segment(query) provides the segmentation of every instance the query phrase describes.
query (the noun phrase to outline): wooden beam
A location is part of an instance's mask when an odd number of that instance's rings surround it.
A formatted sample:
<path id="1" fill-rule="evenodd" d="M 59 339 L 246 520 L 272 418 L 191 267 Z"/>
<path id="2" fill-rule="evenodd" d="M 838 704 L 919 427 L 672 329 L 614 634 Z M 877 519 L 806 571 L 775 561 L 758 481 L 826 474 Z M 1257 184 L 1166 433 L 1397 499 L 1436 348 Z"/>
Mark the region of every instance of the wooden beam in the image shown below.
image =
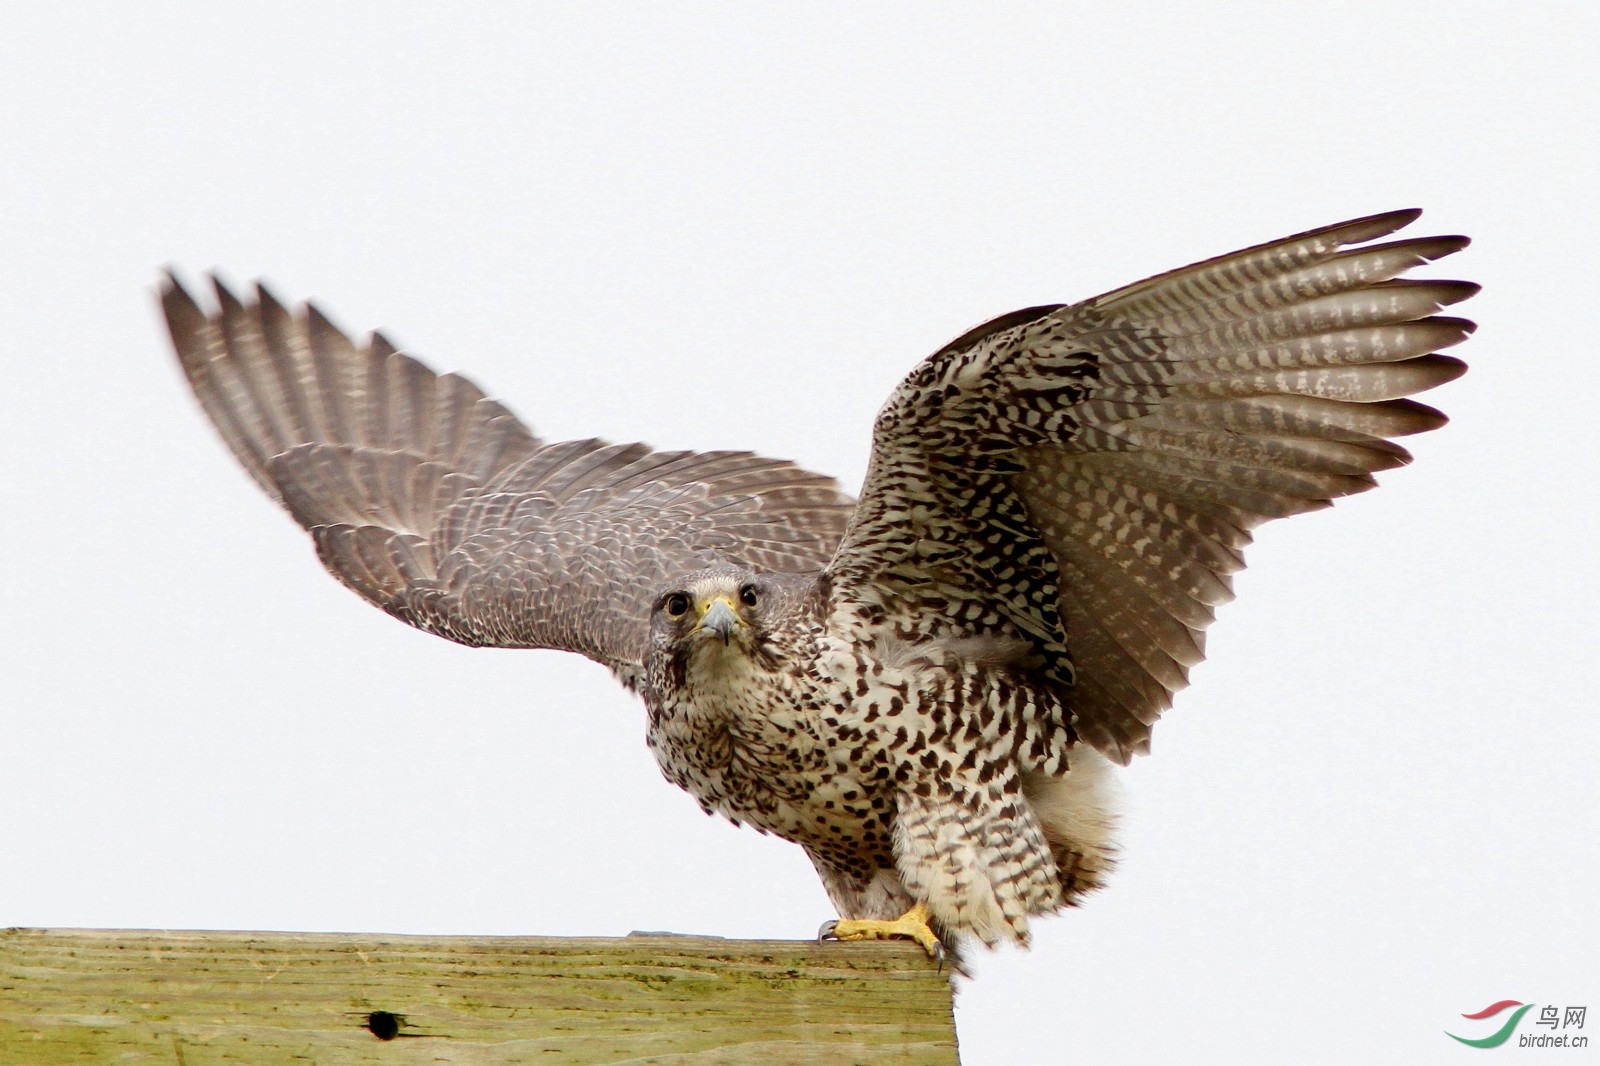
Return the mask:
<path id="1" fill-rule="evenodd" d="M 548 1064 L 658 1063 L 679 1066 L 852 1063 L 953 1065 L 957 1058 L 949 982 L 917 946 L 899 943 L 826 944 L 645 935 L 600 939 L 12 929 L 0 931 L 0 1063 L 11 1064 L 343 1064 L 374 1063 Z"/>

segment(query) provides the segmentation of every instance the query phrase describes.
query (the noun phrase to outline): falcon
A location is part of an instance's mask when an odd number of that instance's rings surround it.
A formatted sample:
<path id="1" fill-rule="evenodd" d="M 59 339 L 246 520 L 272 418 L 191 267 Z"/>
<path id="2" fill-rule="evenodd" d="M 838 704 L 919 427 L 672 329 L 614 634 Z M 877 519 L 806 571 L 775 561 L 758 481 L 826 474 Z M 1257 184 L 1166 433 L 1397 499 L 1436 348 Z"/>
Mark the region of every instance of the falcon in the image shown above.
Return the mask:
<path id="1" fill-rule="evenodd" d="M 1465 340 L 1474 325 L 1438 313 L 1478 291 L 1470 282 L 1402 279 L 1407 271 L 1466 247 L 1459 235 L 1382 241 L 1420 216 L 1406 209 L 1321 228 L 1172 271 L 1080 303 L 1026 307 L 967 331 L 918 365 L 880 409 L 859 501 L 824 476 L 743 451 L 685 452 L 590 440 L 548 443 L 464 377 L 436 374 L 376 334 L 359 346 L 312 306 L 292 315 L 261 286 L 248 304 L 216 283 L 217 310 L 208 313 L 169 275 L 160 297 L 181 366 L 200 403 L 247 472 L 310 534 L 324 567 L 359 596 L 406 623 L 465 645 L 568 650 L 604 664 L 647 708 L 647 741 L 664 775 L 712 812 L 804 847 L 840 915 L 821 935 L 843 940 L 909 936 L 935 955 L 968 939 L 1028 943 L 1030 918 L 1073 906 L 1104 881 L 1113 859 L 1109 769 L 1149 750 L 1152 727 L 1203 655 L 1203 637 L 1256 526 L 1375 486 L 1374 474 L 1411 460 L 1392 439 L 1442 426 L 1444 415 L 1407 397 L 1457 378 L 1465 364 L 1438 351 Z"/>

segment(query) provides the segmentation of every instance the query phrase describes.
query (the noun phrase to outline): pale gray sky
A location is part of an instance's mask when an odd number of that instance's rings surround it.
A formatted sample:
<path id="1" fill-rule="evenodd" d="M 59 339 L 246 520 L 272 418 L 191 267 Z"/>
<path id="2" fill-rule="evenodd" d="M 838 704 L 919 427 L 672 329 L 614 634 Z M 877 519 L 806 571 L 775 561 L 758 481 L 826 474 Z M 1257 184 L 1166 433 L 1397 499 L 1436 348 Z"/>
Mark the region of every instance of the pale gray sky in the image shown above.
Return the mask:
<path id="1" fill-rule="evenodd" d="M 1033 952 L 983 956 L 957 1002 L 968 1065 L 1076 1062 L 1447 1062 L 1464 1053 L 1440 1031 L 1498 998 L 1600 1006 L 1596 716 L 1587 674 L 1599 652 L 1592 409 L 1600 384 L 1591 332 L 1597 229 L 1593 4 L 1318 4 L 714 5 L 60 4 L 11 10 L 0 46 L 0 560 L 0 925 L 585 935 L 649 928 L 756 937 L 807 937 L 832 911 L 796 847 L 710 820 L 660 778 L 643 744 L 643 711 L 600 667 L 560 653 L 470 651 L 409 629 L 368 607 L 321 572 L 306 537 L 237 469 L 179 380 L 151 299 L 159 266 L 271 279 L 285 299 L 315 298 L 348 330 L 379 328 L 439 369 L 462 369 L 551 440 L 586 435 L 689 448 L 749 447 L 860 483 L 873 411 L 915 361 L 975 322 L 1020 305 L 1083 298 L 1154 272 L 1301 229 L 1390 208 L 1427 207 L 1413 233 L 1466 232 L 1476 245 L 1430 273 L 1482 281 L 1467 377 L 1426 397 L 1455 418 L 1376 492 L 1263 530 L 1194 681 L 1125 780 L 1124 860 L 1109 889 L 1080 911 L 1039 924 Z"/>

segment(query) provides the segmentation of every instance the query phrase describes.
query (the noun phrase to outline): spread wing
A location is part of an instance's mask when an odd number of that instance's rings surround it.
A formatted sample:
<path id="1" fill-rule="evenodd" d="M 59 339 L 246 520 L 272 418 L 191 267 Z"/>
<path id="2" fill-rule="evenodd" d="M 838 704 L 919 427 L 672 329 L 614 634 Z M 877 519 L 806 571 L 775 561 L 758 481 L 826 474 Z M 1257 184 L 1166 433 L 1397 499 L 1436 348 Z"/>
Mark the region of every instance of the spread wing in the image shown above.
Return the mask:
<path id="1" fill-rule="evenodd" d="M 1432 353 L 1466 339 L 1473 324 L 1435 313 L 1474 294 L 1478 286 L 1462 282 L 1397 280 L 1407 270 L 1466 247 L 1465 237 L 1438 237 L 1368 244 L 1411 223 L 1421 212 L 1400 211 L 1335 225 L 1183 268 L 1076 305 L 1029 308 L 977 328 L 920 364 L 892 396 L 876 421 L 873 458 L 855 519 L 829 568 L 837 603 L 863 624 L 923 635 L 997 634 L 1027 639 L 1037 654 L 1036 676 L 1067 691 L 1077 735 L 1121 761 L 1147 748 L 1151 727 L 1203 654 L 1203 631 L 1225 600 L 1253 526 L 1374 487 L 1373 472 L 1405 464 L 1411 456 L 1390 438 L 1437 428 L 1443 415 L 1406 397 L 1463 374 L 1461 361 Z"/>
<path id="2" fill-rule="evenodd" d="M 360 348 L 312 307 L 293 317 L 263 289 L 248 306 L 217 283 L 220 312 L 208 317 L 174 279 L 162 289 L 163 306 L 180 363 L 203 408 L 250 475 L 311 534 L 322 563 L 344 584 L 400 620 L 464 644 L 567 649 L 597 660 L 637 688 L 653 600 L 672 577 L 721 562 L 780 572 L 815 572 L 831 557 L 855 504 L 831 480 L 783 462 L 740 452 L 658 452 L 640 444 L 614 445 L 595 440 L 543 444 L 516 417 L 461 376 L 435 374 L 376 335 Z"/>

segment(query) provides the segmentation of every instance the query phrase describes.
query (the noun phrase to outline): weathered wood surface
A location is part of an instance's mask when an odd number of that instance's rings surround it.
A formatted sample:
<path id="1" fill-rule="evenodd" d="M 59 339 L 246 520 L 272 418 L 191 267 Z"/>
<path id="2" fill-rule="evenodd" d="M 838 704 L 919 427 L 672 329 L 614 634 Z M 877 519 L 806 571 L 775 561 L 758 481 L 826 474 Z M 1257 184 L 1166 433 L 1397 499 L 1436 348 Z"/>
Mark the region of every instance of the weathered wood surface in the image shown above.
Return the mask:
<path id="1" fill-rule="evenodd" d="M 570 1064 L 656 1063 L 683 1066 L 790 1064 L 954 1064 L 957 1060 L 949 984 L 917 946 L 897 943 L 825 944 L 650 936 L 597 939 L 12 929 L 0 931 L 0 1064 L 162 1063 L 182 1065 L 303 1063 L 332 1066 L 355 1063 Z M 397 1035 L 384 1041 L 366 1026 L 382 1033 L 391 1015 L 404 1017 Z"/>

